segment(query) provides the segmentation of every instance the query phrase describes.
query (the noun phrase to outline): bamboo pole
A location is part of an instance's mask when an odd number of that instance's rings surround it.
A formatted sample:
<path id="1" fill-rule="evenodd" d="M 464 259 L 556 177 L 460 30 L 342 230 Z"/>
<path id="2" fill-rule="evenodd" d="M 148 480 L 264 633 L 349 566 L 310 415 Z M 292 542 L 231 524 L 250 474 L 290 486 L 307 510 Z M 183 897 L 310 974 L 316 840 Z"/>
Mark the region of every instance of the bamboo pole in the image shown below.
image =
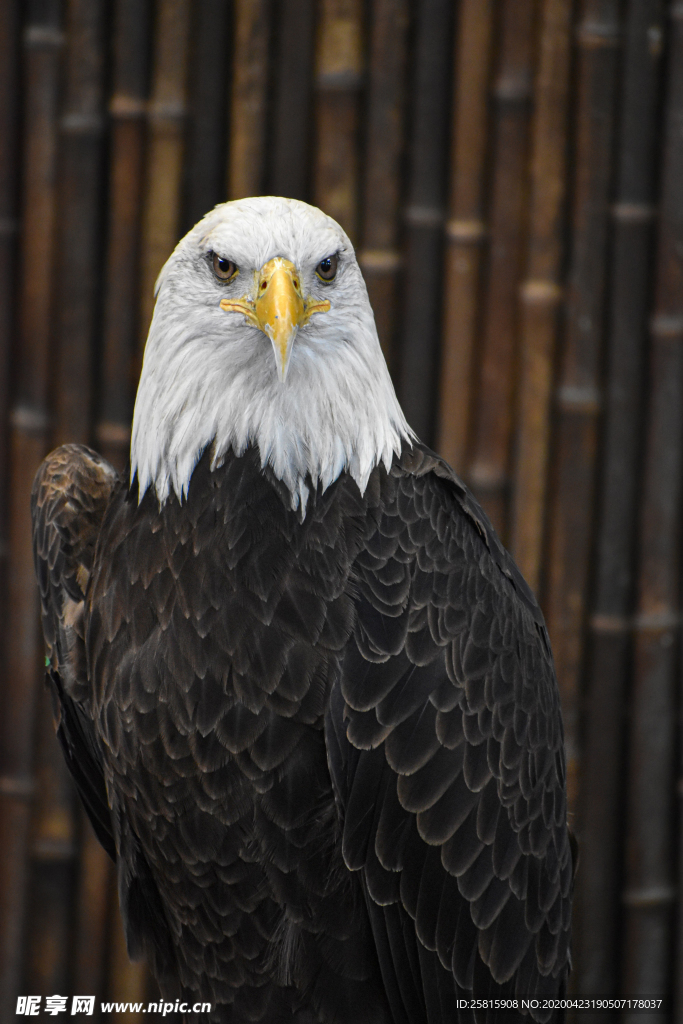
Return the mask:
<path id="1" fill-rule="evenodd" d="M 680 536 L 683 460 L 683 137 L 680 128 L 683 111 L 683 5 L 675 3 L 670 6 L 669 64 L 663 139 L 663 172 L 659 222 L 654 315 L 651 322 L 650 393 L 640 525 L 640 562 L 629 745 L 630 751 L 627 810 L 628 821 L 624 901 L 625 932 L 622 985 L 635 993 L 666 992 L 672 967 L 673 913 L 676 893 L 673 854 L 674 762 L 677 710 L 675 682 L 679 628 Z"/>
<path id="2" fill-rule="evenodd" d="M 315 77 L 316 96 L 315 100 L 316 144 L 314 160 L 314 202 L 337 221 L 355 243 L 358 226 L 358 140 L 360 91 L 364 74 L 362 8 L 362 0 L 320 0 Z"/>
<path id="3" fill-rule="evenodd" d="M 34 763 L 35 785 L 35 798 L 30 829 L 30 854 L 26 925 L 26 963 L 23 975 L 23 990 L 43 996 L 68 992 L 71 973 L 71 957 L 75 922 L 73 912 L 76 875 L 77 844 L 76 840 L 74 790 L 55 736 L 49 694 L 42 688 L 37 708 L 38 722 Z"/>
<path id="4" fill-rule="evenodd" d="M 52 0 L 29 10 L 29 19 L 24 32 L 24 136 L 19 297 L 20 301 L 19 342 L 16 354 L 14 402 L 10 418 L 9 589 L 7 628 L 12 641 L 7 647 L 3 712 L 0 718 L 0 854 L 0 959 L 3 985 L 0 1000 L 0 1017 L 7 1020 L 14 1016 L 21 975 L 30 798 L 33 791 L 32 756 L 36 694 L 42 673 L 36 585 L 33 576 L 29 499 L 33 476 L 46 450 L 52 281 L 54 238 L 57 92 L 61 41 L 59 0 Z"/>
<path id="5" fill-rule="evenodd" d="M 104 112 L 104 52 L 105 0 L 67 0 L 66 42 L 63 107 L 60 122 L 58 247 L 59 257 L 56 268 L 56 365 L 53 375 L 55 422 L 52 440 L 56 444 L 78 441 L 85 444 L 90 440 L 93 405 L 94 335 L 101 288 L 102 225 L 101 221 Z"/>
<path id="6" fill-rule="evenodd" d="M 105 10 L 103 0 L 68 0 L 66 7 L 66 45 L 63 72 L 63 93 L 59 129 L 57 246 L 54 351 L 50 381 L 52 402 L 56 414 L 50 443 L 89 442 L 91 433 L 94 332 L 97 301 L 100 290 L 101 212 L 103 125 L 104 27 Z M 32 820 L 30 905 L 27 926 L 27 963 L 26 980 L 29 990 L 47 995 L 66 990 L 74 924 L 73 912 L 77 853 L 74 790 L 54 733 L 49 695 L 43 690 L 38 707 L 40 723 L 35 759 L 38 793 Z"/>
<path id="7" fill-rule="evenodd" d="M 569 813 L 575 813 L 578 790 L 579 738 L 579 685 L 582 666 L 586 604 L 593 521 L 595 469 L 598 437 L 598 415 L 601 408 L 602 349 L 609 212 L 611 193 L 615 103 L 620 37 L 620 0 L 582 0 L 578 29 L 577 92 L 574 191 L 572 209 L 572 241 L 567 289 L 566 324 L 557 397 L 557 421 L 549 536 L 547 615 L 561 695 L 567 755 Z"/>
<path id="8" fill-rule="evenodd" d="M 79 810 L 80 816 L 80 849 L 79 882 L 75 915 L 76 940 L 74 945 L 72 972 L 74 993 L 96 994 L 95 1020 L 101 1020 L 103 1015 L 99 1014 L 99 1002 L 106 997 L 105 983 L 108 946 L 107 935 L 109 920 L 110 893 L 115 890 L 113 865 L 98 840 L 82 806 Z"/>
<path id="9" fill-rule="evenodd" d="M 539 63 L 534 90 L 535 111 L 532 134 L 531 189 L 526 279 L 521 290 L 520 371 L 517 430 L 511 524 L 511 548 L 515 558 L 532 589 L 539 589 L 546 493 L 546 475 L 550 430 L 550 408 L 558 309 L 562 296 L 560 281 L 563 251 L 563 222 L 566 186 L 566 150 L 571 48 L 572 0 L 544 0 L 541 14 Z"/>
<path id="10" fill-rule="evenodd" d="M 453 4 L 446 0 L 426 0 L 416 7 L 414 34 L 414 65 L 410 87 L 412 99 L 410 144 L 408 158 L 408 205 L 405 211 L 404 279 L 398 379 L 399 396 L 408 421 L 423 441 L 431 444 L 435 423 L 434 392 L 438 362 L 438 337 L 443 286 L 440 270 L 442 258 L 447 182 L 448 132 L 451 57 L 453 50 Z"/>
<path id="11" fill-rule="evenodd" d="M 234 45 L 232 71 L 232 90 L 230 124 L 230 145 L 228 149 L 228 195 L 231 200 L 261 194 L 264 188 L 269 69 L 268 57 L 271 22 L 271 0 L 234 0 Z"/>
<path id="12" fill-rule="evenodd" d="M 518 298 L 523 259 L 528 193 L 528 166 L 533 78 L 535 16 L 538 4 L 535 0 L 505 0 L 503 7 L 499 57 L 493 84 L 492 179 L 489 226 L 488 270 L 482 295 L 482 325 L 479 387 L 474 419 L 471 459 L 467 474 L 468 481 L 501 536 L 506 536 L 514 397 L 519 329 Z"/>
<path id="13" fill-rule="evenodd" d="M 396 325 L 397 278 L 401 263 L 398 246 L 401 169 L 400 163 L 405 141 L 404 137 L 405 77 L 407 62 L 409 11 L 408 0 L 376 0 L 373 6 L 369 40 L 368 97 L 365 131 L 365 168 L 362 211 L 362 248 L 359 254 L 359 261 L 365 278 L 382 348 L 390 369 L 394 373 L 394 337 Z"/>
<path id="14" fill-rule="evenodd" d="M 229 76 L 224 73 L 230 66 L 232 57 L 230 43 L 230 0 L 195 0 L 193 7 L 193 40 L 189 76 L 189 111 L 188 140 L 185 177 L 184 231 L 188 230 L 207 212 L 220 202 L 225 201 L 226 132 Z"/>
<path id="15" fill-rule="evenodd" d="M 0 614 L 6 615 L 7 533 L 7 468 L 8 464 L 7 437 L 9 382 L 11 342 L 16 322 L 15 297 L 18 229 L 19 231 L 18 186 L 19 98 L 20 6 L 17 0 L 9 0 L 0 6 L 0 420 L 2 427 L 0 438 Z"/>
<path id="16" fill-rule="evenodd" d="M 10 0 L 0 6 L 0 416 L 2 426 L 0 444 L 0 614 L 7 623 L 8 599 L 8 417 L 10 353 L 17 320 L 15 304 L 19 218 L 18 175 L 20 52 L 21 7 L 17 0 Z M 0 753 L 0 819 L 4 837 L 0 843 L 0 908 L 3 920 L 0 935 L 0 1014 L 8 1014 L 16 1009 L 11 1002 L 17 978 L 18 965 L 15 957 L 5 958 L 20 930 L 18 893 L 6 893 L 4 887 L 11 880 L 17 881 L 22 866 L 9 858 L 21 856 L 21 850 L 2 850 L 9 841 L 7 829 L 13 818 L 12 810 L 4 805 L 22 796 L 16 787 L 15 766 Z M 4 634 L 1 647 L 3 665 L 7 665 L 9 635 Z M 2 689 L 5 694 L 14 682 L 4 671 L 2 677 Z M 4 733 L 0 725 L 0 738 L 4 739 Z"/>
<path id="17" fill-rule="evenodd" d="M 120 471 L 124 469 L 128 456 L 135 385 L 133 367 L 138 328 L 140 223 L 142 214 L 144 170 L 146 101 L 148 88 L 151 11 L 151 0 L 118 0 L 114 9 L 112 87 L 109 108 L 111 124 L 109 170 L 108 224 L 104 298 L 103 345 L 97 421 L 95 431 L 98 450 Z"/>
<path id="18" fill-rule="evenodd" d="M 141 261 L 140 328 L 140 351 L 144 347 L 154 305 L 154 285 L 159 272 L 178 240 L 181 223 L 181 196 L 184 150 L 184 134 L 191 6 L 190 0 L 159 0 L 156 16 L 152 94 L 149 107 L 149 127 Z"/>
<path id="19" fill-rule="evenodd" d="M 267 176 L 268 188 L 271 194 L 305 200 L 309 199 L 309 152 L 311 144 L 312 72 L 314 58 L 316 5 L 313 0 L 280 0 L 275 6 L 275 38 L 272 139 L 269 149 L 273 154 L 268 161 Z"/>
<path id="20" fill-rule="evenodd" d="M 473 354 L 479 323 L 480 274 L 483 244 L 486 236 L 484 179 L 488 134 L 488 98 L 495 5 L 491 0 L 463 0 L 460 6 L 455 61 L 449 217 L 446 227 L 446 241 L 438 445 L 439 450 L 458 472 L 464 472 L 472 404 Z"/>
<path id="21" fill-rule="evenodd" d="M 577 930 L 575 942 L 578 988 L 582 994 L 619 992 L 619 941 L 620 909 L 618 885 L 623 831 L 623 754 L 625 695 L 632 654 L 631 617 L 634 583 L 634 549 L 642 432 L 645 365 L 655 191 L 656 150 L 663 25 L 661 0 L 630 0 L 626 12 L 615 201 L 612 211 L 612 258 L 607 340 L 608 350 L 596 552 L 595 590 L 588 656 L 585 752 L 582 769 L 579 836 L 582 850 L 582 868 L 577 878 Z"/>

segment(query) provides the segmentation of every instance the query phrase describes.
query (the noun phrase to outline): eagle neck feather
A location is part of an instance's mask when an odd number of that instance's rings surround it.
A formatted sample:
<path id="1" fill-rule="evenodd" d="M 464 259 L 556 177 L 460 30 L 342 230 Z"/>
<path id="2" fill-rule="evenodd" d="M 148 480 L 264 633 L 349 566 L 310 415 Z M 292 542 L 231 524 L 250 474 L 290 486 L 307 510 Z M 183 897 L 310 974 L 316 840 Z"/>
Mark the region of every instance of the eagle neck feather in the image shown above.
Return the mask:
<path id="1" fill-rule="evenodd" d="M 251 446 L 258 448 L 262 469 L 269 467 L 291 495 L 291 506 L 304 519 L 311 487 L 325 490 L 346 470 L 364 494 L 372 470 L 381 463 L 388 470 L 395 455 L 414 437 L 400 409 L 377 338 L 373 319 L 360 315 L 353 325 L 354 344 L 319 335 L 313 340 L 301 333 L 296 340 L 291 366 L 285 385 L 277 379 L 269 342 L 259 345 L 260 338 L 245 345 L 243 325 L 241 337 L 226 336 L 222 320 L 223 333 L 197 332 L 191 309 L 169 303 L 160 294 L 148 339 L 135 408 L 131 449 L 131 482 L 137 476 L 139 501 L 152 486 L 162 506 L 173 491 L 180 502 L 186 497 L 192 473 L 203 452 L 213 446 L 212 470 L 221 465 L 229 451 L 240 457 Z"/>

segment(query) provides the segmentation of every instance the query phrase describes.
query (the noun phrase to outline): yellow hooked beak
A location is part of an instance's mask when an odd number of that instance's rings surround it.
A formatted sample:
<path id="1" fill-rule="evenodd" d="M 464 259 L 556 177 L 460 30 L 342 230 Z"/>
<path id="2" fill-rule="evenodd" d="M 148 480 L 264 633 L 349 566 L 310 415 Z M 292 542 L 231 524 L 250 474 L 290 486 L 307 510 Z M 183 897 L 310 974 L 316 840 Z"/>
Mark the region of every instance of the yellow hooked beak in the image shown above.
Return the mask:
<path id="1" fill-rule="evenodd" d="M 228 312 L 240 312 L 270 338 L 275 356 L 278 375 L 283 384 L 286 379 L 292 347 L 299 327 L 304 325 L 314 313 L 330 310 L 330 302 L 326 300 L 317 301 L 310 297 L 304 302 L 301 290 L 300 277 L 293 263 L 280 257 L 274 257 L 263 266 L 258 275 L 256 301 L 247 297 L 237 300 L 222 299 L 220 308 Z"/>

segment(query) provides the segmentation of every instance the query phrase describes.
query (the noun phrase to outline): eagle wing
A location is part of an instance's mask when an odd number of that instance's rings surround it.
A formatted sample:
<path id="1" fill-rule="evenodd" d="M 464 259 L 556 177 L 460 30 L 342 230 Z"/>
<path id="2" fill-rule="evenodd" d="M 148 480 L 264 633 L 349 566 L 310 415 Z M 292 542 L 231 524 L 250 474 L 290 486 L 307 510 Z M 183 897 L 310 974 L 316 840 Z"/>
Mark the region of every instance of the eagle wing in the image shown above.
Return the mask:
<path id="1" fill-rule="evenodd" d="M 514 998 L 561 993 L 569 967 L 572 859 L 566 821 L 565 768 L 559 697 L 546 629 L 535 599 L 477 503 L 447 465 L 426 449 L 416 447 L 393 466 L 371 535 L 355 564 L 357 619 L 331 699 L 326 725 L 330 769 L 343 821 L 343 855 L 348 867 L 361 873 L 384 985 L 396 1022 L 459 1020 L 456 998 L 463 994 Z"/>
<path id="2" fill-rule="evenodd" d="M 46 676 L 52 694 L 57 734 L 69 769 L 99 840 L 115 861 L 116 853 L 101 757 L 95 736 L 90 710 L 91 692 L 87 674 L 83 625 L 86 594 L 102 519 L 118 479 L 114 468 L 95 452 L 83 446 L 71 444 L 60 447 L 44 460 L 36 475 L 31 496 L 34 560 L 40 592 L 43 629 L 46 643 Z"/>

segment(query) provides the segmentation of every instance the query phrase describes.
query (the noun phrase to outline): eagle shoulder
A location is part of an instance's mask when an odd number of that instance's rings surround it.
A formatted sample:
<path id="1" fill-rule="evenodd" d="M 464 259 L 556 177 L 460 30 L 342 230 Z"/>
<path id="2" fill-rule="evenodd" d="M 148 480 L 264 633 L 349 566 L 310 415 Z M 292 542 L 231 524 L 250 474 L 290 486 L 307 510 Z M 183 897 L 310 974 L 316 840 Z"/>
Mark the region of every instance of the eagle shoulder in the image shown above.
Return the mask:
<path id="1" fill-rule="evenodd" d="M 114 860 L 116 855 L 101 759 L 90 712 L 91 690 L 87 672 L 84 636 L 84 607 L 89 580 L 96 555 L 97 542 L 105 511 L 119 480 L 114 467 L 86 446 L 71 444 L 59 447 L 44 460 L 37 472 L 31 494 L 34 563 L 39 586 L 43 628 L 46 646 L 46 679 L 52 695 L 57 734 L 66 762 L 100 842 Z"/>
<path id="2" fill-rule="evenodd" d="M 35 477 L 31 497 L 34 561 L 40 592 L 43 627 L 50 665 L 57 671 L 71 696 L 80 700 L 87 698 L 87 681 L 82 660 L 83 648 L 83 605 L 102 520 L 118 478 L 115 469 L 97 453 L 82 445 L 71 444 L 59 447 L 43 461 Z"/>

